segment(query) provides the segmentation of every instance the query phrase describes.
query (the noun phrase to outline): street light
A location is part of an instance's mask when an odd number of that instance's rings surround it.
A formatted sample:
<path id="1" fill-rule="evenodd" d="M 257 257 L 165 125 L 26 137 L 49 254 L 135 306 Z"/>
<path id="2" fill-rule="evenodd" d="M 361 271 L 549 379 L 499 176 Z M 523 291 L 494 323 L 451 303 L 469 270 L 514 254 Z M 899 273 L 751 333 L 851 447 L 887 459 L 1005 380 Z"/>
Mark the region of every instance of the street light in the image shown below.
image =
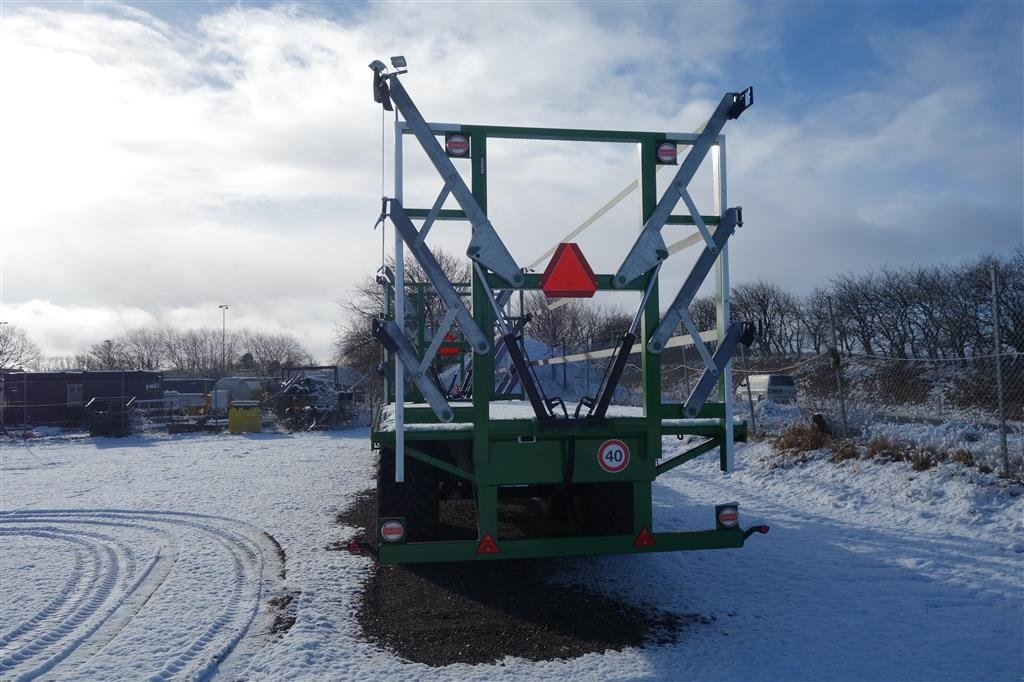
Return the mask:
<path id="1" fill-rule="evenodd" d="M 229 308 L 229 304 L 221 304 L 218 306 L 222 311 L 222 374 L 226 377 L 226 312 Z"/>

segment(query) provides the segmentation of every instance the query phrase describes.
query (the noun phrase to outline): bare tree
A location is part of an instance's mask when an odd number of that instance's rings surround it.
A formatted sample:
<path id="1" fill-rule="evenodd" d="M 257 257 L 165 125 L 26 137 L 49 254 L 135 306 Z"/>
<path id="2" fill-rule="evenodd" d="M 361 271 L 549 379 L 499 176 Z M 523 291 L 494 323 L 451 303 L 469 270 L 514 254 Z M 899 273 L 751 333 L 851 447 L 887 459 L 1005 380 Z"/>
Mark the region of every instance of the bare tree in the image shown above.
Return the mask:
<path id="1" fill-rule="evenodd" d="M 278 375 L 283 367 L 312 364 L 312 357 L 295 337 L 287 334 L 272 334 L 248 330 L 244 330 L 241 334 L 240 345 L 244 352 L 243 357 L 247 354 L 251 357 L 252 367 L 258 374 L 267 375 Z"/>
<path id="2" fill-rule="evenodd" d="M 41 358 L 40 349 L 22 328 L 7 323 L 0 325 L 0 369 L 10 369 L 30 366 Z"/>

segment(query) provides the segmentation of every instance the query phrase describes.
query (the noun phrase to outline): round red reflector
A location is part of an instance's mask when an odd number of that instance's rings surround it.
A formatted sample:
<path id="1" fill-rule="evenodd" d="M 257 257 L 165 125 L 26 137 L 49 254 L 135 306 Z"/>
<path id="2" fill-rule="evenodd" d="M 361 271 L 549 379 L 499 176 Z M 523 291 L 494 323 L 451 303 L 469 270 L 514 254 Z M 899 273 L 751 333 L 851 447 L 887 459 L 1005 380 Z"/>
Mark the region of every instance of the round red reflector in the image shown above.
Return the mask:
<path id="1" fill-rule="evenodd" d="M 470 149 L 470 142 L 466 136 L 459 134 L 453 134 L 446 137 L 446 148 L 449 154 L 456 156 L 463 157 L 467 155 Z"/>
<path id="2" fill-rule="evenodd" d="M 386 542 L 396 542 L 401 540 L 404 536 L 404 527 L 402 523 L 396 520 L 389 520 L 382 525 L 380 530 L 381 536 Z"/>
<path id="3" fill-rule="evenodd" d="M 663 142 L 657 148 L 657 157 L 660 162 L 666 164 L 674 164 L 677 159 L 677 147 L 675 143 L 669 142 Z"/>
<path id="4" fill-rule="evenodd" d="M 724 507 L 718 511 L 718 521 L 720 525 L 730 528 L 736 526 L 738 522 L 738 509 L 731 507 Z"/>

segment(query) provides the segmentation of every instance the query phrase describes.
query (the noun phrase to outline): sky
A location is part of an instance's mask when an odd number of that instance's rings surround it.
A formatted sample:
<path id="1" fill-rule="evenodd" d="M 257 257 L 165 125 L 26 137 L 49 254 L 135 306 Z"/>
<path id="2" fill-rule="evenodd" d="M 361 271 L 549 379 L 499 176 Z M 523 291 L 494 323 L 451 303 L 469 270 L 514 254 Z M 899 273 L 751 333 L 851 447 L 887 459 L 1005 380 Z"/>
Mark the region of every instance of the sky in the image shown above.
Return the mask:
<path id="1" fill-rule="evenodd" d="M 754 85 L 755 105 L 726 127 L 729 205 L 743 205 L 745 224 L 730 241 L 732 281 L 767 279 L 802 294 L 841 273 L 969 260 L 1024 244 L 1023 3 L 432 3 L 0 2 L 0 319 L 25 328 L 48 356 L 66 355 L 138 326 L 219 327 L 227 303 L 227 327 L 293 333 L 321 361 L 329 361 L 335 325 L 344 318 L 337 301 L 381 264 L 381 232 L 373 230 L 383 192 L 392 194 L 391 132 L 382 138 L 382 111 L 372 100 L 370 61 L 402 53 L 410 65 L 402 81 L 427 120 L 454 123 L 690 132 L 702 124 L 725 93 Z M 638 175 L 633 145 L 495 141 L 488 148 L 489 217 L 521 266 L 542 254 Z M 639 230 L 639 204 L 634 195 L 577 239 L 596 271 L 614 273 Z M 429 208 L 441 183 L 408 138 L 404 204 Z M 429 244 L 462 254 L 470 238 L 465 223 L 445 222 L 432 229 Z M 671 300 L 697 252 L 690 248 L 663 268 L 663 301 Z M 703 213 L 710 213 L 710 177 L 703 167 L 691 192 Z M 664 234 L 670 244 L 691 228 L 669 226 Z"/>

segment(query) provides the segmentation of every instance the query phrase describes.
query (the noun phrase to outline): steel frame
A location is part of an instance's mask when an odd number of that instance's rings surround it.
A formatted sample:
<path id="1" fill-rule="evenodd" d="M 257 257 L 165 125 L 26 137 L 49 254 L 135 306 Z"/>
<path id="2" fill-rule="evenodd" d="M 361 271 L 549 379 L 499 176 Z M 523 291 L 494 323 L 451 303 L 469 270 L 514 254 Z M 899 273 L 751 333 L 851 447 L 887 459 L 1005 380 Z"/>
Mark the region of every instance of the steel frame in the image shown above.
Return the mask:
<path id="1" fill-rule="evenodd" d="M 666 346 L 650 343 L 660 324 L 657 269 L 625 280 L 620 273 L 598 275 L 598 290 L 645 291 L 646 301 L 638 311 L 644 416 L 559 421 L 556 426 L 537 419 L 490 420 L 490 403 L 495 399 L 494 346 L 473 355 L 472 406 L 452 406 L 449 414 L 405 404 L 405 371 L 402 362 L 392 362 L 394 409 L 392 430 L 381 427 L 382 413 L 375 417 L 372 439 L 376 447 L 395 448 L 395 481 L 403 482 L 406 455 L 471 482 L 476 490 L 478 538 L 472 541 L 378 543 L 381 563 L 394 563 L 739 547 L 748 534 L 738 528 L 672 533 L 653 532 L 650 484 L 658 475 L 716 448 L 723 472 L 732 468 L 734 440 L 746 440 L 746 425 L 733 422 L 730 349 L 723 362 L 711 361 L 704 378 L 713 377 L 722 398 L 721 402 L 700 402 L 700 409 L 688 411 L 685 404 L 662 403 L 660 351 Z M 464 220 L 483 230 L 484 238 L 495 232 L 487 217 L 487 144 L 489 139 L 518 139 L 625 143 L 638 145 L 641 223 L 649 226 L 656 210 L 662 213 L 661 224 L 694 225 L 705 247 L 706 271 L 714 264 L 718 346 L 736 342 L 736 327 L 729 322 L 728 234 L 717 232 L 727 201 L 725 174 L 725 135 L 515 127 L 433 123 L 415 127 L 396 119 L 394 131 L 394 204 L 402 210 L 400 220 L 425 220 L 418 234 L 410 223 L 395 231 L 395 281 L 404 282 L 404 247 L 424 247 L 423 240 L 435 221 Z M 476 553 L 481 538 L 498 538 L 497 513 L 498 488 L 503 485 L 548 484 L 565 477 L 566 441 L 592 443 L 609 437 L 628 439 L 637 460 L 627 476 L 603 474 L 577 459 L 570 474 L 574 482 L 632 482 L 634 535 L 502 541 L 500 555 Z M 691 178 L 704 154 L 711 153 L 714 214 L 700 216 L 683 183 L 677 188 L 691 215 L 673 215 L 658 198 L 655 178 L 657 145 L 666 141 L 708 147 L 686 168 Z M 506 267 L 499 275 L 485 266 L 484 259 L 477 258 L 470 296 L 474 325 L 488 339 L 495 337 L 496 313 L 492 291 L 539 289 L 539 274 L 525 273 L 514 279 Z M 440 195 L 430 209 L 403 207 L 403 137 L 415 134 L 445 180 Z M 470 139 L 470 184 L 446 171 L 424 138 L 423 129 L 436 136 L 457 131 Z M 422 452 L 416 444 L 440 440 L 472 442 L 472 469 L 468 470 Z M 709 439 L 670 460 L 661 460 L 662 435 L 698 435 Z M 470 211 L 441 209 L 448 191 L 461 187 L 471 194 Z M 394 319 L 405 320 L 405 295 L 392 295 Z M 651 532 L 654 546 L 635 546 L 639 531 Z M 396 78 L 392 78 L 392 96 L 408 97 Z M 687 321 L 685 305 L 673 325 Z M 699 334 L 693 340 L 703 350 Z M 733 215 L 729 235 L 737 223 Z"/>

